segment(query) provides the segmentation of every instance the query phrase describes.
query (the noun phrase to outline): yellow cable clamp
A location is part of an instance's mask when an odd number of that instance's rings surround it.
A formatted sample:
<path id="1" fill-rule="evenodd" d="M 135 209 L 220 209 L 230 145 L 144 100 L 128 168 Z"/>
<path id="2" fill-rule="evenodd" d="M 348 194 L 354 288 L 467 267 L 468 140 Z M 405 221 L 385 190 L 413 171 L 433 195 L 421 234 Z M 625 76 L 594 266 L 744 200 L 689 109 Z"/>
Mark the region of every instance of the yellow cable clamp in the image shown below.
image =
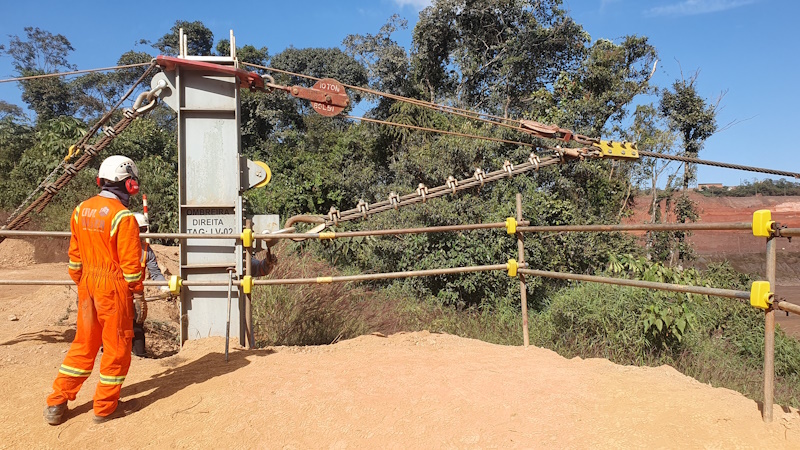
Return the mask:
<path id="1" fill-rule="evenodd" d="M 770 290 L 770 283 L 767 281 L 754 281 L 752 284 L 750 294 L 750 304 L 754 307 L 764 309 L 768 309 L 772 302 L 773 293 Z"/>
<path id="2" fill-rule="evenodd" d="M 170 289 L 171 294 L 175 295 L 179 295 L 182 285 L 182 281 L 180 277 L 176 275 L 173 275 L 170 279 L 168 283 L 169 291 Z"/>
<path id="3" fill-rule="evenodd" d="M 603 157 L 617 158 L 622 159 L 638 159 L 639 155 L 635 143 L 607 141 L 602 140 L 598 143 L 593 143 L 592 146 L 600 149 Z"/>
<path id="4" fill-rule="evenodd" d="M 252 276 L 248 275 L 246 275 L 242 277 L 241 281 L 241 285 L 243 293 L 247 294 L 251 294 L 252 290 L 254 283 Z"/>
<path id="5" fill-rule="evenodd" d="M 514 259 L 509 259 L 507 264 L 508 274 L 511 277 L 516 277 L 517 275 L 517 271 L 519 266 L 516 260 Z"/>
<path id="6" fill-rule="evenodd" d="M 320 240 L 329 239 L 334 239 L 336 233 L 334 232 L 320 232 L 319 234 L 319 238 Z"/>
<path id="7" fill-rule="evenodd" d="M 324 277 L 317 277 L 316 280 L 317 283 L 331 283 L 333 282 L 333 278 L 331 276 L 328 276 Z"/>
<path id="8" fill-rule="evenodd" d="M 248 248 L 252 246 L 253 240 L 253 233 L 252 229 L 244 229 L 241 235 L 241 239 L 244 247 Z"/>
<path id="9" fill-rule="evenodd" d="M 752 226 L 753 235 L 757 237 L 766 237 L 768 238 L 772 236 L 774 222 L 771 218 L 771 210 L 759 210 L 754 212 Z"/>
<path id="10" fill-rule="evenodd" d="M 505 222 L 506 224 L 507 234 L 512 235 L 516 234 L 517 221 L 512 217 L 508 217 Z"/>

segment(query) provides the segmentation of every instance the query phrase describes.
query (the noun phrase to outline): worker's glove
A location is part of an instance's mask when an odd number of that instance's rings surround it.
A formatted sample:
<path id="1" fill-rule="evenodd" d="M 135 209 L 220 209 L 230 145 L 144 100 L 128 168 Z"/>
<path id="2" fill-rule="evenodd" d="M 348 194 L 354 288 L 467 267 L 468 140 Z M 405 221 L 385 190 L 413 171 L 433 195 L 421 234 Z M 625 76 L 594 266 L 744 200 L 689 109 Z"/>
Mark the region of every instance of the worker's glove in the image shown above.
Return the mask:
<path id="1" fill-rule="evenodd" d="M 133 293 L 134 313 L 135 311 L 134 322 L 137 324 L 143 324 L 146 318 L 147 314 L 147 302 L 144 297 L 143 293 Z"/>
<path id="2" fill-rule="evenodd" d="M 163 295 L 168 294 L 171 292 L 169 287 L 167 286 L 160 286 L 159 289 L 161 294 Z"/>

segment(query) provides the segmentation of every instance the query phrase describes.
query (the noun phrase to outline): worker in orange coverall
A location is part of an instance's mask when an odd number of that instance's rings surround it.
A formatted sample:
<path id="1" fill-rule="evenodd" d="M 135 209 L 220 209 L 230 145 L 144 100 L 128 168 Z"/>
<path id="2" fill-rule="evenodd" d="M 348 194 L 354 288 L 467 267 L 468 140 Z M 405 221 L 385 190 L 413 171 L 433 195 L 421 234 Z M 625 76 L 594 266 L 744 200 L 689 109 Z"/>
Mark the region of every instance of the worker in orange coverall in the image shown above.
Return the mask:
<path id="1" fill-rule="evenodd" d="M 103 346 L 103 352 L 100 363 L 100 379 L 93 398 L 94 422 L 99 423 L 124 414 L 129 409 L 119 399 L 121 387 L 128 372 L 131 361 L 132 329 L 138 304 L 144 303 L 140 258 L 142 253 L 138 225 L 133 214 L 127 208 L 130 197 L 138 193 L 138 170 L 132 160 L 124 156 L 114 155 L 104 160 L 100 166 L 97 181 L 102 190 L 99 194 L 81 203 L 74 211 L 70 222 L 69 273 L 78 286 L 78 310 L 76 335 L 53 384 L 53 393 L 48 396 L 44 416 L 47 424 L 58 425 L 64 421 L 68 400 L 74 400 L 83 383 L 92 372 L 98 350 Z"/>

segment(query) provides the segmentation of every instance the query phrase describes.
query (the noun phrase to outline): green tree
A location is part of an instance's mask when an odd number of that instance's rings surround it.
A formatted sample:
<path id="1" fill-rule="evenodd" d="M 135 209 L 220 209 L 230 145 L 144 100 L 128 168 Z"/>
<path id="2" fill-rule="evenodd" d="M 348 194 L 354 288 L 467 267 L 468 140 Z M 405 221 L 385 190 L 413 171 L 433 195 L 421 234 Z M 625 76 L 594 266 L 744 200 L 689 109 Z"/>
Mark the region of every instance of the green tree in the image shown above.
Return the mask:
<path id="1" fill-rule="evenodd" d="M 237 47 L 236 56 L 239 61 L 256 65 L 266 65 L 269 60 L 268 48 L 266 47 L 257 48 L 251 45 L 246 45 L 242 47 Z M 230 42 L 228 39 L 224 39 L 217 42 L 216 49 L 218 55 L 225 56 L 230 55 Z"/>
<path id="2" fill-rule="evenodd" d="M 62 69 L 74 70 L 75 66 L 69 63 L 67 58 L 69 53 L 74 50 L 68 39 L 60 34 L 55 35 L 37 27 L 25 27 L 25 40 L 16 35 L 11 35 L 8 45 L 0 45 L 0 53 L 12 58 L 12 64 L 17 75 L 21 77 L 27 77 L 57 72 Z M 19 81 L 23 91 L 22 100 L 36 113 L 38 121 L 45 121 L 63 115 L 71 115 L 74 111 L 74 105 L 68 83 L 59 77 L 50 77 Z"/>
<path id="3" fill-rule="evenodd" d="M 7 118 L 11 120 L 17 120 L 25 117 L 23 110 L 18 106 L 7 102 L 3 100 L 0 100 L 0 120 Z"/>
<path id="4" fill-rule="evenodd" d="M 208 56 L 212 54 L 213 44 L 214 41 L 213 34 L 201 21 L 196 21 L 190 22 L 181 20 L 177 20 L 168 33 L 159 38 L 153 46 L 165 55 L 178 55 L 180 51 L 179 37 L 181 28 L 187 37 L 188 54 L 195 56 Z"/>
<path id="5" fill-rule="evenodd" d="M 347 36 L 343 42 L 345 52 L 366 68 L 370 87 L 383 92 L 402 95 L 406 93 L 410 66 L 409 57 L 405 49 L 398 44 L 391 36 L 396 30 L 407 28 L 407 21 L 394 14 L 376 35 L 369 34 L 363 35 L 356 34 Z"/>
<path id="6" fill-rule="evenodd" d="M 676 179 L 680 166 L 676 168 L 672 166 L 671 161 L 648 157 L 643 157 L 635 164 L 631 173 L 632 181 L 640 190 L 649 191 L 648 207 L 651 223 L 661 223 L 665 212 L 669 211 L 672 204 L 672 197 L 676 187 Z M 633 122 L 630 128 L 620 132 L 626 140 L 636 142 L 638 149 L 660 154 L 676 154 L 675 143 L 679 137 L 669 128 L 666 120 L 653 104 L 647 105 L 638 105 L 633 115 Z M 646 233 L 646 246 L 649 258 L 654 261 L 668 261 L 673 253 L 676 237 L 673 232 L 661 232 L 651 231 Z M 666 174 L 666 182 L 662 179 Z"/>
<path id="7" fill-rule="evenodd" d="M 413 35 L 413 63 L 415 76 L 432 101 L 445 99 L 459 106 L 510 116 L 519 116 L 524 104 L 523 100 L 534 92 L 554 82 L 562 71 L 578 68 L 589 36 L 563 10 L 559 9 L 560 1 L 496 0 L 486 1 L 464 0 L 439 0 L 422 11 Z"/>
<path id="8" fill-rule="evenodd" d="M 695 85 L 699 72 L 695 72 L 693 76 L 688 79 L 682 78 L 674 82 L 671 89 L 662 90 L 660 112 L 669 119 L 671 127 L 681 135 L 685 156 L 697 158 L 705 141 L 717 131 L 716 112 L 719 102 L 711 104 L 704 99 L 698 94 Z M 685 166 L 683 185 L 684 189 L 688 189 L 691 183 L 696 182 L 696 165 L 688 162 Z"/>

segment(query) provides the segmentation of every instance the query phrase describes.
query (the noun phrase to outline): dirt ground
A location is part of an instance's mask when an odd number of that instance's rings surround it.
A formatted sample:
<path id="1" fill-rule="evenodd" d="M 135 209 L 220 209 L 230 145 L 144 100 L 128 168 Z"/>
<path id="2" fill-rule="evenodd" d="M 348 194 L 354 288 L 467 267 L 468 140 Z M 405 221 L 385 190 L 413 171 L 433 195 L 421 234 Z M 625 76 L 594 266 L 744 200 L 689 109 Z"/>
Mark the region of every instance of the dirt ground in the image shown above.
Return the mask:
<path id="1" fill-rule="evenodd" d="M 159 358 L 134 358 L 122 392 L 123 400 L 138 399 L 139 408 L 134 413 L 98 426 L 92 423 L 91 397 L 98 378 L 96 371 L 87 381 L 61 426 L 51 427 L 42 420 L 44 400 L 75 332 L 75 287 L 3 286 L 0 290 L 0 394 L 0 448 L 335 448 L 629 448 L 633 447 L 732 448 L 800 448 L 800 411 L 774 406 L 774 423 L 762 423 L 758 404 L 733 391 L 707 386 L 668 367 L 642 368 L 616 365 L 602 359 L 566 359 L 546 349 L 499 346 L 453 336 L 423 332 L 365 336 L 324 347 L 278 347 L 249 351 L 234 345 L 227 363 L 224 358 L 224 337 L 189 341 L 177 354 L 168 327 L 175 322 L 177 304 L 162 301 L 153 303 L 148 320 L 148 351 Z M 38 263 L 31 257 L 32 247 L 23 241 L 7 240 L 0 245 L 0 279 L 67 279 L 65 262 Z M 156 248 L 161 261 L 173 265 L 174 248 Z"/>

